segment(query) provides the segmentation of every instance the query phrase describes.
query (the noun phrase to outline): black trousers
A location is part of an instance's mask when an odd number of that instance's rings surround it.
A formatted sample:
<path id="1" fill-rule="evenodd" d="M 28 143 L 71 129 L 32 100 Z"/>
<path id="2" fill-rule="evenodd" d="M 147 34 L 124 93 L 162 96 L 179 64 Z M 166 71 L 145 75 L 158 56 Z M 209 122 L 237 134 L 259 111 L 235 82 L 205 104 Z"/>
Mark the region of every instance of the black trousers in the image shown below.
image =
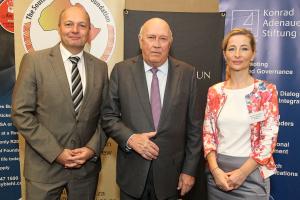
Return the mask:
<path id="1" fill-rule="evenodd" d="M 120 193 L 120 200 L 158 200 L 156 196 L 155 191 L 153 180 L 153 174 L 152 163 L 151 163 L 147 178 L 143 193 L 142 192 L 142 196 L 140 198 L 136 198 L 129 195 L 121 190 Z"/>
<path id="2" fill-rule="evenodd" d="M 136 198 L 129 195 L 123 191 L 121 189 L 120 194 L 120 200 L 158 200 L 157 196 L 156 196 L 154 184 L 153 179 L 153 173 L 152 162 L 150 166 L 150 167 L 146 181 L 145 185 L 144 190 L 141 197 L 140 198 Z M 177 200 L 178 198 L 177 196 L 175 197 L 164 199 L 167 200 Z"/>

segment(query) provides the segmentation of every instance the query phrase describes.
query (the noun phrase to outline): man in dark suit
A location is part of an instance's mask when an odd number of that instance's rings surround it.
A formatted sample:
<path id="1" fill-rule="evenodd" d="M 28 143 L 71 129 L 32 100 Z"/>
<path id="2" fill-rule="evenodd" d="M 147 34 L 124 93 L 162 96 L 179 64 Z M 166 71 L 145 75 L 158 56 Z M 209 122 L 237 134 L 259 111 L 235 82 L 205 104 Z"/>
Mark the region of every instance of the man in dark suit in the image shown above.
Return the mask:
<path id="1" fill-rule="evenodd" d="M 108 83 L 107 65 L 103 62 L 83 50 L 88 39 L 90 27 L 90 18 L 82 6 L 76 5 L 63 10 L 60 16 L 59 23 L 60 44 L 51 48 L 27 54 L 23 57 L 20 68 L 20 72 L 13 93 L 13 102 L 12 117 L 14 124 L 25 139 L 26 143 L 24 169 L 24 175 L 26 179 L 26 199 L 33 200 L 59 199 L 60 195 L 65 187 L 68 194 L 68 199 L 75 200 L 94 200 L 101 164 L 98 158 L 106 140 L 101 127 L 101 110 L 102 102 L 106 94 Z"/>
<path id="2" fill-rule="evenodd" d="M 195 68 L 183 62 L 177 60 L 169 56 L 169 52 L 172 41 L 172 33 L 167 22 L 159 18 L 152 18 L 144 23 L 139 33 L 139 42 L 142 55 L 126 60 L 115 65 L 111 75 L 108 97 L 105 102 L 102 124 L 107 136 L 111 137 L 118 143 L 117 166 L 117 182 L 121 191 L 121 200 L 130 199 L 178 199 L 179 195 L 184 195 L 190 190 L 194 183 L 196 170 L 200 156 L 201 146 L 201 122 L 197 86 L 196 88 Z"/>

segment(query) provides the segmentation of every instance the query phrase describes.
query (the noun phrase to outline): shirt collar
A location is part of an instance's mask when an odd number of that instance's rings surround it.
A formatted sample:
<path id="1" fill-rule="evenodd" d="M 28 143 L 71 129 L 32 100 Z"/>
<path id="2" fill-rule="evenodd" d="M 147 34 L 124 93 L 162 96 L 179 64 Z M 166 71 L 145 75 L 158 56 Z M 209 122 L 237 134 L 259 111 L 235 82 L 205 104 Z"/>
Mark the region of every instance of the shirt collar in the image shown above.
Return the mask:
<path id="1" fill-rule="evenodd" d="M 166 75 L 168 72 L 168 58 L 162 65 L 157 68 L 158 70 L 159 71 Z M 145 72 L 149 71 L 153 68 L 145 62 L 146 61 L 143 61 L 144 65 L 144 68 Z"/>
<path id="2" fill-rule="evenodd" d="M 77 56 L 81 59 L 83 55 L 83 50 L 77 54 L 74 55 L 65 48 L 62 44 L 61 42 L 60 44 L 60 49 L 62 57 L 62 58 L 64 62 L 69 59 L 70 56 Z"/>

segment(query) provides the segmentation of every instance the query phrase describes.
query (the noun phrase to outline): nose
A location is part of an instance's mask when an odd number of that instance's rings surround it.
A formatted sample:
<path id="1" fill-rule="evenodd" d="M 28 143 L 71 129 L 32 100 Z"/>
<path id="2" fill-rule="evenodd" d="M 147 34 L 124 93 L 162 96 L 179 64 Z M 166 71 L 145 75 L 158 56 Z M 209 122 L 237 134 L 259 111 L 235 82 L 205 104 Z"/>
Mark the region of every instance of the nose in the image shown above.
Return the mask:
<path id="1" fill-rule="evenodd" d="M 161 47 L 160 41 L 159 38 L 156 38 L 154 42 L 154 47 L 158 47 L 157 48 Z"/>
<path id="2" fill-rule="evenodd" d="M 78 32 L 78 30 L 79 30 L 77 25 L 75 25 L 77 24 L 73 25 L 72 30 L 72 32 Z"/>
<path id="3" fill-rule="evenodd" d="M 234 53 L 235 58 L 236 57 L 239 57 L 240 55 L 240 51 L 238 50 L 237 49 Z"/>

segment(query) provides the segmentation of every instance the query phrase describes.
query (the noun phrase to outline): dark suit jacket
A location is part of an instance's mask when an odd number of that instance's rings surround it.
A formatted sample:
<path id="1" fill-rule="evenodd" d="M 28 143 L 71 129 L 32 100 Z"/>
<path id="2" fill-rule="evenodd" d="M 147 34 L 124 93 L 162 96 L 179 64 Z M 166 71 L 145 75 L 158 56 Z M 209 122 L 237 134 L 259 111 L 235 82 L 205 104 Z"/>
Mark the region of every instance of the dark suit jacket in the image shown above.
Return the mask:
<path id="1" fill-rule="evenodd" d="M 177 194 L 177 186 L 180 172 L 195 176 L 196 170 L 200 156 L 201 146 L 201 126 L 200 107 L 198 97 L 198 91 L 196 85 L 195 68 L 187 64 L 170 57 L 169 58 L 169 68 L 161 115 L 156 137 L 152 139 L 160 148 L 158 159 L 152 161 L 154 183 L 156 194 L 159 199 L 163 199 Z M 117 182 L 121 190 L 135 197 L 140 197 L 143 191 L 151 162 L 144 159 L 134 151 L 126 151 L 126 143 L 129 137 L 134 133 L 139 133 L 155 131 L 151 110 L 142 56 L 138 56 L 115 65 L 111 75 L 108 97 L 105 102 L 103 118 L 103 127 L 107 135 L 111 137 L 118 143 L 117 166 Z"/>
<path id="2" fill-rule="evenodd" d="M 105 140 L 101 125 L 101 106 L 107 90 L 108 82 L 108 77 L 107 64 L 85 52 L 83 54 L 85 63 L 86 75 L 86 87 L 84 96 L 80 111 L 77 120 L 76 118 L 68 82 L 63 62 L 58 44 L 55 47 L 27 54 L 23 57 L 20 68 L 20 72 L 13 92 L 12 111 L 12 116 L 13 122 L 26 141 L 25 152 L 24 174 L 26 178 L 34 181 L 48 183 L 66 180 L 71 176 L 71 173 L 79 178 L 84 178 L 98 175 L 101 163 L 89 161 L 79 169 L 66 169 L 55 161 L 58 155 L 66 148 L 74 149 L 75 148 L 86 146 L 94 150 L 98 156 L 103 146 L 104 146 Z"/>

